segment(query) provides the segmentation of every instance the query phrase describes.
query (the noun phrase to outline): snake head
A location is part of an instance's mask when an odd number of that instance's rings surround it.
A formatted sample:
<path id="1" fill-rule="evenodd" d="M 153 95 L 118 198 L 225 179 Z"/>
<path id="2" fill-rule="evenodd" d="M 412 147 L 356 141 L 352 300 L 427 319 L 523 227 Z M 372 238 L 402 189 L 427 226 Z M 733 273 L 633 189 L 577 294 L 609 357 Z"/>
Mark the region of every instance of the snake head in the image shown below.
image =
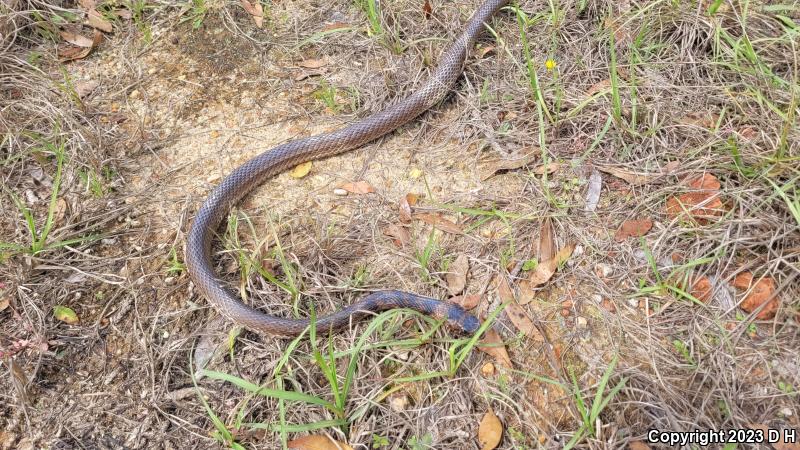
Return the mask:
<path id="1" fill-rule="evenodd" d="M 447 312 L 447 324 L 453 328 L 461 330 L 470 335 L 475 333 L 481 327 L 481 322 L 475 317 L 459 306 L 455 305 L 450 305 Z"/>

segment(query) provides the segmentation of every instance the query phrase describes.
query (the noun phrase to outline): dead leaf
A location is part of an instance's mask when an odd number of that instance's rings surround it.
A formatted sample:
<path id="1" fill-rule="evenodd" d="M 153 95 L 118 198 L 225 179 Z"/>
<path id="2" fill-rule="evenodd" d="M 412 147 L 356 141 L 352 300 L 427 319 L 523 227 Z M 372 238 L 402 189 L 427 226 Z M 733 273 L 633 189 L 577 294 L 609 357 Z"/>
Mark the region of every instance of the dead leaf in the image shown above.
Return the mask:
<path id="1" fill-rule="evenodd" d="M 597 170 L 607 173 L 624 180 L 633 185 L 643 185 L 651 183 L 663 175 L 662 174 L 648 173 L 639 173 L 616 167 L 610 167 L 596 166 Z"/>
<path id="2" fill-rule="evenodd" d="M 96 0 L 78 0 L 79 5 L 84 9 L 88 11 L 94 9 L 96 5 Z"/>
<path id="3" fill-rule="evenodd" d="M 57 51 L 60 61 L 65 62 L 84 58 L 90 54 L 93 49 L 102 41 L 102 34 L 98 30 L 94 30 L 94 35 L 90 46 L 86 47 L 81 46 L 59 45 Z M 85 37 L 78 35 L 79 36 L 85 39 Z M 70 33 L 70 35 L 75 36 L 75 35 Z"/>
<path id="4" fill-rule="evenodd" d="M 557 252 L 556 249 L 556 243 L 554 237 L 554 232 L 551 219 L 548 217 L 542 221 L 540 228 L 540 235 L 538 251 L 538 260 L 543 261 L 549 260 L 553 258 Z"/>
<path id="5" fill-rule="evenodd" d="M 490 409 L 483 417 L 480 423 L 478 433 L 478 439 L 482 450 L 492 450 L 498 446 L 501 440 L 503 432 L 503 427 L 499 418 Z"/>
<path id="6" fill-rule="evenodd" d="M 5 297 L 0 298 L 0 312 L 1 312 L 8 308 L 10 304 L 10 301 L 8 297 L 7 296 L 3 296 Z"/>
<path id="7" fill-rule="evenodd" d="M 587 95 L 591 97 L 592 96 L 606 89 L 610 89 L 611 85 L 611 79 L 605 79 L 592 85 L 587 91 Z"/>
<path id="8" fill-rule="evenodd" d="M 540 334 L 534 324 L 525 311 L 522 306 L 515 302 L 510 302 L 504 310 L 510 320 L 518 330 L 527 336 L 536 340 L 540 340 Z"/>
<path id="9" fill-rule="evenodd" d="M 448 299 L 448 302 L 456 304 L 460 306 L 466 310 L 470 310 L 476 307 L 480 303 L 481 296 L 476 294 L 477 295 L 460 295 L 454 296 Z"/>
<path id="10" fill-rule="evenodd" d="M 359 181 L 355 182 L 348 182 L 338 187 L 351 193 L 358 194 L 363 194 L 374 193 L 375 191 L 374 187 L 365 181 Z"/>
<path id="11" fill-rule="evenodd" d="M 466 285 L 466 279 L 469 268 L 469 264 L 467 255 L 461 254 L 456 259 L 448 268 L 448 271 L 445 277 L 448 290 L 451 295 L 458 295 L 463 291 Z"/>
<path id="12" fill-rule="evenodd" d="M 101 14 L 94 9 L 89 9 L 87 17 L 86 24 L 94 28 L 108 33 L 112 32 L 113 28 L 111 23 L 104 18 Z"/>
<path id="13" fill-rule="evenodd" d="M 413 218 L 417 219 L 429 224 L 442 231 L 453 234 L 463 234 L 463 231 L 461 227 L 455 223 L 445 218 L 438 214 L 433 214 L 421 213 L 413 215 Z"/>
<path id="14" fill-rule="evenodd" d="M 713 285 L 708 277 L 704 276 L 701 276 L 694 280 L 690 289 L 689 293 L 698 300 L 703 303 L 707 303 L 712 297 L 713 289 Z"/>
<path id="15" fill-rule="evenodd" d="M 410 242 L 411 238 L 410 234 L 403 226 L 396 224 L 391 224 L 385 228 L 383 232 L 386 236 L 393 238 L 393 243 L 399 248 L 403 247 Z"/>
<path id="16" fill-rule="evenodd" d="M 545 173 L 549 175 L 554 173 L 561 168 L 562 164 L 557 162 L 550 162 L 550 163 L 539 165 L 534 168 L 532 172 L 537 175 L 544 175 Z"/>
<path id="17" fill-rule="evenodd" d="M 67 42 L 76 46 L 86 48 L 93 48 L 93 40 L 89 38 L 79 34 L 66 31 L 60 31 L 61 37 Z"/>
<path id="18" fill-rule="evenodd" d="M 491 45 L 487 45 L 479 48 L 478 52 L 477 50 L 477 55 L 479 58 L 483 58 L 488 54 L 494 51 L 495 47 Z"/>
<path id="19" fill-rule="evenodd" d="M 425 1 L 423 5 L 423 12 L 426 19 L 431 19 L 432 13 L 433 10 L 429 0 L 425 0 Z"/>
<path id="20" fill-rule="evenodd" d="M 738 290 L 747 292 L 746 296 L 740 305 L 741 309 L 749 313 L 754 311 L 765 303 L 767 303 L 755 318 L 760 320 L 765 320 L 773 318 L 778 309 L 779 304 L 777 296 L 773 296 L 775 289 L 775 282 L 773 278 L 769 277 L 765 277 L 755 280 L 752 272 L 742 272 L 735 277 L 732 284 Z"/>
<path id="21" fill-rule="evenodd" d="M 677 121 L 681 124 L 700 127 L 703 128 L 711 129 L 715 128 L 720 118 L 718 114 L 707 112 L 692 112 Z"/>
<path id="22" fill-rule="evenodd" d="M 287 448 L 295 450 L 353 450 L 353 448 L 347 444 L 340 441 L 336 441 L 325 435 L 311 435 L 292 440 L 287 443 Z"/>
<path id="23" fill-rule="evenodd" d="M 615 239 L 617 242 L 621 242 L 630 237 L 640 237 L 645 235 L 649 232 L 653 225 L 653 221 L 649 219 L 641 219 L 639 220 L 628 220 L 622 223 L 620 227 L 615 234 Z"/>
<path id="24" fill-rule="evenodd" d="M 477 348 L 493 357 L 498 365 L 511 369 L 513 366 L 510 357 L 499 334 L 493 329 L 489 328 L 485 333 Z"/>
<path id="25" fill-rule="evenodd" d="M 131 20 L 132 18 L 132 12 L 128 9 L 122 8 L 120 9 L 116 9 L 115 12 L 119 17 L 125 20 Z"/>
<path id="26" fill-rule="evenodd" d="M 310 171 L 312 167 L 312 161 L 309 161 L 299 164 L 291 171 L 289 175 L 294 178 L 299 179 L 305 177 Z"/>
<path id="27" fill-rule="evenodd" d="M 528 165 L 537 158 L 540 153 L 539 149 L 532 149 L 524 154 L 512 159 L 498 159 L 486 161 L 481 164 L 479 169 L 481 180 L 484 181 L 490 178 L 498 172 L 518 169 Z"/>
<path id="28" fill-rule="evenodd" d="M 312 69 L 317 69 L 323 67 L 328 63 L 323 59 L 307 59 L 309 60 L 304 60 L 298 63 L 298 66 L 305 68 Z"/>
<path id="29" fill-rule="evenodd" d="M 335 22 L 326 25 L 323 27 L 323 31 L 328 31 L 340 29 L 349 28 L 349 24 L 342 22 Z"/>
<path id="30" fill-rule="evenodd" d="M 536 268 L 530 273 L 528 280 L 530 289 L 540 286 L 550 280 L 560 265 L 570 257 L 575 248 L 575 243 L 570 243 L 563 248 L 552 258 L 543 262 L 540 262 Z"/>
<path id="31" fill-rule="evenodd" d="M 692 178 L 688 183 L 689 187 L 697 190 L 668 198 L 666 205 L 666 212 L 669 217 L 673 219 L 678 218 L 690 218 L 696 220 L 699 224 L 703 225 L 708 223 L 710 219 L 717 218 L 723 214 L 724 210 L 724 205 L 720 197 L 720 183 L 716 177 L 711 174 L 705 173 L 698 177 Z"/>
<path id="32" fill-rule="evenodd" d="M 85 81 L 81 81 L 76 83 L 74 88 L 75 92 L 81 99 L 92 93 L 99 85 L 99 82 L 95 80 L 89 80 Z"/>
<path id="33" fill-rule="evenodd" d="M 399 205 L 399 218 L 401 222 L 411 222 L 412 218 L 412 212 L 411 205 L 409 201 L 409 194 L 400 199 Z"/>
<path id="34" fill-rule="evenodd" d="M 256 25 L 259 29 L 263 27 L 263 16 L 264 18 L 263 9 L 260 0 L 256 0 L 252 3 L 248 0 L 240 0 L 242 6 L 246 11 L 246 12 L 252 16 L 254 21 Z"/>

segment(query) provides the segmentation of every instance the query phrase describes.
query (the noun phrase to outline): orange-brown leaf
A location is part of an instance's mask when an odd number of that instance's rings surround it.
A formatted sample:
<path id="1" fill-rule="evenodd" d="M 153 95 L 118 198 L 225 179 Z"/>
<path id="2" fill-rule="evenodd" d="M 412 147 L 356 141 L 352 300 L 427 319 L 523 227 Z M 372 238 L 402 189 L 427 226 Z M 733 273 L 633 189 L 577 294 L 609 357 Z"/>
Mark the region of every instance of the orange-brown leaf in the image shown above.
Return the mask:
<path id="1" fill-rule="evenodd" d="M 375 192 L 374 187 L 365 181 L 359 181 L 355 182 L 349 182 L 344 184 L 339 187 L 351 193 L 358 194 L 366 194 Z"/>
<path id="2" fill-rule="evenodd" d="M 663 175 L 660 173 L 644 173 L 636 172 L 621 168 L 606 166 L 596 166 L 597 170 L 607 173 L 624 180 L 630 184 L 635 185 L 642 185 L 651 183 Z"/>
<path id="3" fill-rule="evenodd" d="M 404 246 L 410 242 L 411 238 L 410 233 L 402 226 L 398 224 L 389 224 L 383 231 L 384 235 L 393 238 L 393 242 L 396 246 L 400 248 Z"/>
<path id="4" fill-rule="evenodd" d="M 481 180 L 485 180 L 492 177 L 496 173 L 502 171 L 514 170 L 528 165 L 537 158 L 540 153 L 539 149 L 531 149 L 526 153 L 511 159 L 497 159 L 487 161 L 481 164 Z"/>
<path id="5" fill-rule="evenodd" d="M 327 436 L 323 435 L 312 435 L 310 436 L 306 436 L 292 440 L 287 443 L 287 448 L 295 450 L 353 450 L 353 448 L 347 444 L 339 441 L 334 440 Z"/>
<path id="6" fill-rule="evenodd" d="M 649 232 L 653 225 L 653 221 L 649 219 L 642 219 L 640 220 L 628 220 L 622 223 L 615 235 L 615 241 L 621 242 L 630 237 L 638 237 L 643 236 Z"/>
<path id="7" fill-rule="evenodd" d="M 503 432 L 503 427 L 499 418 L 490 409 L 483 417 L 480 423 L 478 433 L 478 440 L 482 450 L 492 450 L 498 446 L 501 440 Z"/>
<path id="8" fill-rule="evenodd" d="M 88 11 L 86 23 L 90 26 L 97 29 L 108 33 L 112 32 L 113 28 L 111 23 L 104 18 L 100 13 L 93 9 Z"/>
<path id="9" fill-rule="evenodd" d="M 433 11 L 431 4 L 429 0 L 425 0 L 424 4 L 423 5 L 423 12 L 426 19 L 430 19 Z"/>
<path id="10" fill-rule="evenodd" d="M 701 276 L 695 279 L 689 292 L 690 294 L 698 300 L 703 303 L 707 303 L 711 299 L 713 291 L 713 285 L 708 277 L 704 276 Z"/>
<path id="11" fill-rule="evenodd" d="M 298 63 L 299 66 L 310 69 L 317 69 L 322 67 L 326 65 L 326 61 L 323 59 L 307 59 L 309 60 L 304 60 Z"/>
<path id="12" fill-rule="evenodd" d="M 554 237 L 554 232 L 551 219 L 548 216 L 542 223 L 540 227 L 540 235 L 538 253 L 538 260 L 545 261 L 552 259 L 556 254 L 556 243 Z"/>
<path id="13" fill-rule="evenodd" d="M 260 0 L 254 0 L 252 3 L 248 0 L 240 0 L 242 7 L 252 16 L 255 23 L 258 28 L 263 28 L 263 16 L 264 18 L 263 9 Z"/>
<path id="14" fill-rule="evenodd" d="M 761 320 L 769 319 L 774 317 L 779 305 L 777 296 L 773 296 L 775 291 L 775 282 L 773 278 L 769 277 L 764 277 L 755 281 L 752 272 L 742 272 L 735 277 L 732 285 L 741 291 L 747 292 L 746 296 L 739 306 L 746 312 L 752 312 L 765 303 L 767 303 L 761 310 L 756 317 Z"/>
<path id="15" fill-rule="evenodd" d="M 495 330 L 490 328 L 486 331 L 477 348 L 493 357 L 498 365 L 508 368 L 512 368 L 513 366 L 510 357 L 500 336 Z"/>
<path id="16" fill-rule="evenodd" d="M 400 199 L 399 206 L 399 218 L 401 222 L 411 222 L 412 218 L 412 210 L 408 195 L 407 195 Z"/>

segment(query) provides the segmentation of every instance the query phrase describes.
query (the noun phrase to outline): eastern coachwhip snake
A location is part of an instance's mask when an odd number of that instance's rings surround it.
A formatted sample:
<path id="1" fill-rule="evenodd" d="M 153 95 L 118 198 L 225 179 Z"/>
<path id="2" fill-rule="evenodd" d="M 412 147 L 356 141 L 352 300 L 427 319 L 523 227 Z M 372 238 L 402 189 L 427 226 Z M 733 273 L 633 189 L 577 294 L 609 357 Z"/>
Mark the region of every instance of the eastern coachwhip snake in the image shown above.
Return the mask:
<path id="1" fill-rule="evenodd" d="M 296 336 L 308 327 L 309 319 L 288 319 L 271 316 L 242 303 L 235 293 L 226 287 L 214 269 L 211 252 L 212 237 L 231 208 L 266 179 L 302 162 L 327 157 L 351 150 L 376 139 L 409 122 L 444 98 L 461 74 L 466 57 L 476 38 L 483 31 L 485 24 L 508 0 L 487 0 L 473 15 L 465 29 L 443 54 L 431 77 L 414 93 L 384 110 L 339 130 L 291 141 L 260 154 L 234 170 L 212 192 L 196 214 L 188 236 L 186 255 L 186 263 L 189 275 L 200 293 L 225 316 L 237 323 L 253 330 L 281 336 Z M 362 317 L 380 311 L 397 308 L 410 308 L 445 321 L 451 326 L 469 333 L 475 332 L 480 325 L 479 321 L 459 306 L 401 291 L 379 291 L 366 296 L 362 300 L 332 314 L 316 318 L 317 329 L 336 329 Z"/>

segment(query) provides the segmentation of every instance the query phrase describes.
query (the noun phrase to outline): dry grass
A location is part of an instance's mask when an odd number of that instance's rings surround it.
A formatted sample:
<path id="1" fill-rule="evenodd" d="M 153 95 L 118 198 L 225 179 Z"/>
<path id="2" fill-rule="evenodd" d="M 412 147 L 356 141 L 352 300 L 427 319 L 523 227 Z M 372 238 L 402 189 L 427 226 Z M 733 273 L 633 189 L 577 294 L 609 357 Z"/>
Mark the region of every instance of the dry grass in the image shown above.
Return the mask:
<path id="1" fill-rule="evenodd" d="M 500 302 L 493 278 L 504 275 L 518 291 L 523 261 L 538 257 L 541 221 L 551 218 L 558 247 L 577 242 L 577 251 L 526 308 L 543 335 L 524 337 L 503 313 L 494 324 L 510 353 L 515 369 L 488 376 L 480 371 L 491 356 L 473 350 L 452 373 L 451 353 L 466 341 L 416 316 L 390 314 L 338 334 L 293 343 L 234 329 L 195 294 L 180 262 L 188 223 L 211 186 L 249 156 L 295 136 L 332 128 L 376 111 L 417 87 L 478 2 L 433 2 L 433 15 L 426 19 L 422 1 L 380 2 L 380 35 L 359 2 L 339 1 L 323 6 L 307 1 L 269 3 L 261 31 L 236 1 L 150 2 L 130 20 L 121 19 L 96 51 L 81 61 L 58 63 L 53 25 L 76 5 L 17 0 L 0 9 L 0 184 L 0 306 L 0 351 L 3 357 L 0 448 L 204 448 L 224 445 L 271 449 L 314 428 L 359 448 L 477 448 L 477 424 L 490 407 L 504 421 L 502 448 L 559 448 L 571 441 L 583 448 L 624 447 L 651 429 L 799 427 L 800 239 L 798 37 L 800 6 L 737 2 L 688 2 L 522 1 L 535 83 L 531 83 L 517 14 L 507 9 L 491 23 L 497 37 L 482 39 L 454 94 L 414 124 L 350 154 L 314 163 L 311 175 L 298 181 L 283 175 L 267 182 L 234 213 L 218 244 L 220 271 L 257 306 L 284 316 L 331 311 L 373 289 L 394 287 L 446 299 L 446 268 L 462 253 L 470 259 L 467 294 L 484 294 L 477 311 L 489 315 Z M 707 172 L 720 180 L 725 214 L 703 225 L 671 218 L 665 212 L 666 199 L 685 192 L 686 178 Z M 444 213 L 468 230 L 462 235 L 439 232 L 418 220 L 408 225 L 410 240 L 398 248 L 384 231 L 398 222 L 397 201 L 410 191 L 423 195 L 417 211 Z M 744 295 L 729 285 L 742 270 L 774 278 L 780 306 L 774 319 L 759 320 L 736 307 Z M 676 171 L 636 186 L 603 173 L 600 203 L 594 212 L 585 211 L 588 179 L 598 165 L 656 174 L 676 161 Z M 544 178 L 526 167 L 481 180 L 482 161 L 525 154 L 533 148 L 561 168 Z M 716 288 L 712 300 L 699 306 L 677 292 L 674 274 L 707 275 Z M 276 391 L 269 398 L 209 377 L 191 378 L 200 358 L 206 369 L 235 376 Z M 650 217 L 656 224 L 643 239 L 613 240 L 622 220 Z M 582 417 L 580 404 L 620 386 L 595 421 Z M 336 197 L 334 187 L 363 178 L 376 188 L 376 194 Z M 48 237 L 35 249 L 20 206 L 28 207 L 40 231 L 52 216 Z M 56 304 L 73 308 L 81 322 L 70 326 L 52 317 Z M 285 400 L 286 392 L 300 392 L 334 404 L 330 407 Z M 320 70 L 301 68 L 299 61 L 324 60 Z M 91 93 L 76 96 L 76 86 L 97 82 Z M 259 267 L 281 281 L 283 288 L 259 275 Z"/>

